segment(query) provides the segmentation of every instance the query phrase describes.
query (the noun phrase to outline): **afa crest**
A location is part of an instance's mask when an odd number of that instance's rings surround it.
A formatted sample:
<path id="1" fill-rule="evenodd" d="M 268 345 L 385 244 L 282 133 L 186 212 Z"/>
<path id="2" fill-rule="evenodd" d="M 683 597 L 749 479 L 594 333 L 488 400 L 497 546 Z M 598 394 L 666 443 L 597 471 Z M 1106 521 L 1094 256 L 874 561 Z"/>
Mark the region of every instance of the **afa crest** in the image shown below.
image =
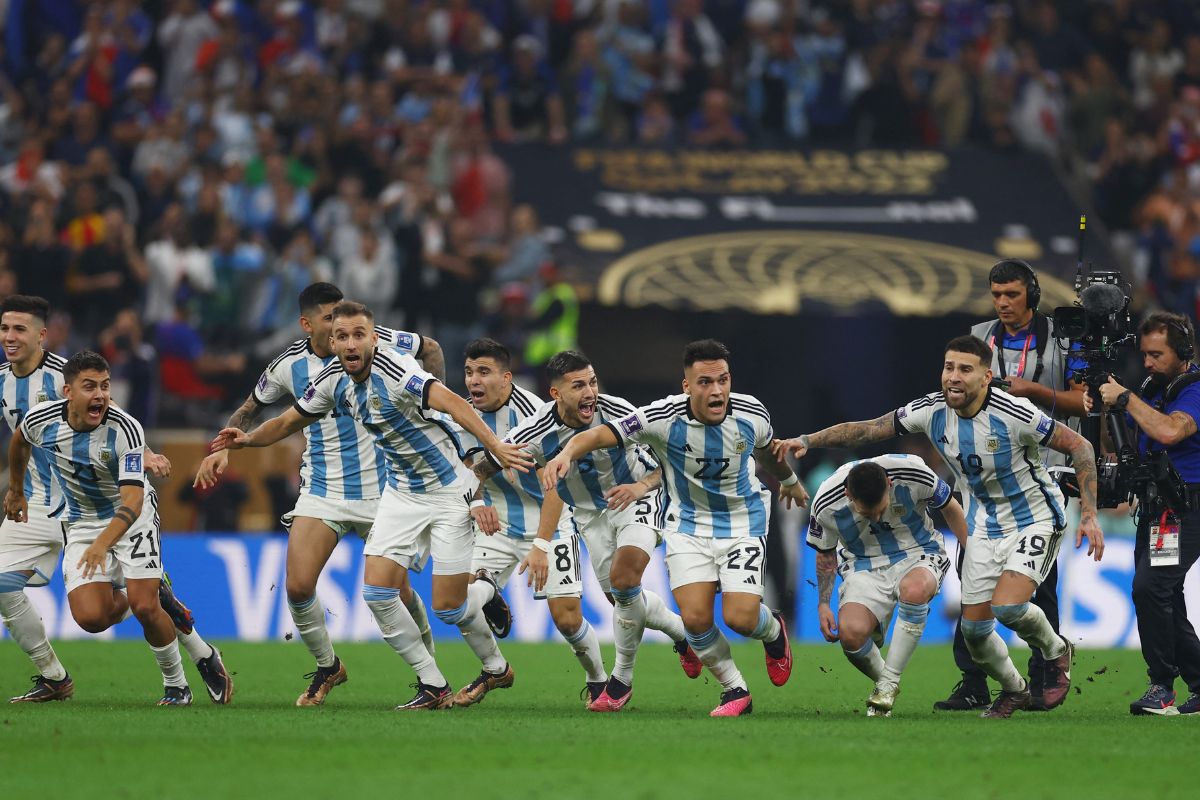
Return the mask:
<path id="1" fill-rule="evenodd" d="M 369 402 L 371 407 L 375 410 L 380 410 L 382 406 L 382 398 L 377 395 L 371 395 Z"/>
<path id="2" fill-rule="evenodd" d="M 113 450 L 106 448 L 99 450 L 99 458 L 102 463 L 107 465 L 111 463 L 113 458 Z"/>
<path id="3" fill-rule="evenodd" d="M 46 392 L 41 391 L 36 394 L 36 402 L 39 403 L 46 402 L 49 398 Z"/>
<path id="4" fill-rule="evenodd" d="M 734 449 L 737 454 L 743 454 L 747 449 L 748 445 L 747 441 L 743 438 L 739 436 L 736 441 Z"/>
<path id="5" fill-rule="evenodd" d="M 995 453 L 999 451 L 1000 447 L 1000 440 L 998 436 L 988 436 L 985 441 L 985 447 L 988 453 Z"/>

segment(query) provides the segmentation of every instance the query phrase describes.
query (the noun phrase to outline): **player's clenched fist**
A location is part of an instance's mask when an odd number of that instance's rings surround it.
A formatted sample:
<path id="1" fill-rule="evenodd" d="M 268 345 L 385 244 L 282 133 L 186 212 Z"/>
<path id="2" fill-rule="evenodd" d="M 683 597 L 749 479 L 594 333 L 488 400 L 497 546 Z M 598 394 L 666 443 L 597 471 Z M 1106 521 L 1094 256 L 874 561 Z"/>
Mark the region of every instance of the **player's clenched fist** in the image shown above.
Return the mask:
<path id="1" fill-rule="evenodd" d="M 23 491 L 19 486 L 17 492 L 10 488 L 5 496 L 4 507 L 7 518 L 19 522 L 24 522 L 28 521 L 27 502 Z"/>

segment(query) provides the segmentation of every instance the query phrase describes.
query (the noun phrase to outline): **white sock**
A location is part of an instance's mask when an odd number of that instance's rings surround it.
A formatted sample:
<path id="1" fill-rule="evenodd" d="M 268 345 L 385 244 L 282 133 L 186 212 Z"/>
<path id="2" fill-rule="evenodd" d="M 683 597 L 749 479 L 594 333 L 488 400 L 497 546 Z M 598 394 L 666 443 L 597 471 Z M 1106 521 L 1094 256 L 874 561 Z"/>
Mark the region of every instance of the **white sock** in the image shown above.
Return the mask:
<path id="1" fill-rule="evenodd" d="M 1048 662 L 1061 656 L 1066 647 L 1064 640 L 1059 634 L 1055 633 L 1043 610 L 1032 603 L 1027 602 L 1014 607 L 994 606 L 998 619 L 1003 612 L 1009 611 L 1005 618 L 1001 618 L 1001 622 L 1015 632 L 1028 644 L 1039 649 Z"/>
<path id="2" fill-rule="evenodd" d="M 651 591 L 643 589 L 642 594 L 645 603 L 646 613 L 645 627 L 664 633 L 675 642 L 684 641 L 687 637 L 680 615 L 672 612 L 660 596 Z"/>
<path id="3" fill-rule="evenodd" d="M 633 668 L 644 631 L 647 626 L 647 606 L 641 587 L 636 587 L 622 590 L 614 588 L 610 590 L 615 602 L 613 618 L 614 639 L 616 652 L 612 674 L 613 678 L 627 685 L 632 685 Z"/>
<path id="4" fill-rule="evenodd" d="M 503 673 L 507 666 L 507 662 L 502 654 L 482 612 L 482 606 L 495 597 L 495 591 L 492 585 L 484 581 L 476 581 L 468 586 L 468 598 L 459 608 L 445 611 L 435 611 L 436 615 L 445 622 L 456 625 L 464 639 L 479 659 L 485 671 L 495 674 Z"/>
<path id="5" fill-rule="evenodd" d="M 600 682 L 606 682 L 608 677 L 605 671 L 598 637 L 595 631 L 587 620 L 583 619 L 582 623 L 578 630 L 569 636 L 563 635 L 567 642 L 571 645 L 576 657 L 585 671 L 587 681 L 595 683 Z"/>
<path id="6" fill-rule="evenodd" d="M 416 673 L 421 683 L 436 688 L 445 687 L 448 683 L 422 641 L 416 623 L 399 598 L 399 590 L 389 587 L 382 587 L 363 584 L 363 597 L 375 617 L 384 639 Z"/>
<path id="7" fill-rule="evenodd" d="M 912 604 L 901 602 L 897 621 L 888 650 L 882 676 L 885 680 L 898 685 L 902 674 L 908 663 L 923 633 L 929 610 L 928 603 Z"/>
<path id="8" fill-rule="evenodd" d="M 778 620 L 765 604 L 759 604 L 759 618 L 755 629 L 749 634 L 750 638 L 765 642 L 773 642 L 780 636 L 781 628 Z"/>
<path id="9" fill-rule="evenodd" d="M 165 686 L 180 687 L 187 687 L 178 641 L 172 641 L 165 646 L 159 647 L 151 646 L 162 673 Z"/>
<path id="10" fill-rule="evenodd" d="M 202 660 L 209 657 L 214 653 L 213 649 L 199 634 L 194 626 L 191 633 L 185 634 L 176 629 L 176 634 L 177 640 L 185 649 L 193 663 L 197 663 Z"/>
<path id="11" fill-rule="evenodd" d="M 422 639 L 431 655 L 435 653 L 435 647 L 426 608 L 420 595 L 414 590 L 410 590 L 409 600 L 405 602 L 405 606 L 416 623 Z"/>
<path id="12" fill-rule="evenodd" d="M 24 591 L 0 591 L 0 617 L 2 617 L 11 637 L 30 658 L 43 677 L 52 680 L 61 680 L 66 677 L 66 670 L 58 659 L 47 638 L 43 622 Z"/>
<path id="13" fill-rule="evenodd" d="M 882 675 L 884 667 L 884 660 L 873 640 L 869 639 L 862 647 L 853 651 L 842 648 L 849 662 L 874 682 L 878 681 Z"/>
<path id="14" fill-rule="evenodd" d="M 964 619 L 962 623 L 965 642 L 973 660 L 982 670 L 999 683 L 1002 689 L 1009 692 L 1018 691 L 1024 686 L 1024 681 L 1012 662 L 1005 641 L 994 631 L 995 621 L 975 622 Z"/>
<path id="15" fill-rule="evenodd" d="M 747 684 L 733 660 L 729 642 L 715 625 L 708 631 L 701 634 L 693 634 L 689 632 L 686 635 L 687 640 L 702 662 L 718 680 L 726 691 L 736 688 L 747 689 Z"/>
<path id="16" fill-rule="evenodd" d="M 315 594 L 310 599 L 299 604 L 288 603 L 288 607 L 299 637 L 316 660 L 318 667 L 332 667 L 336 658 L 327 629 L 325 609 Z"/>

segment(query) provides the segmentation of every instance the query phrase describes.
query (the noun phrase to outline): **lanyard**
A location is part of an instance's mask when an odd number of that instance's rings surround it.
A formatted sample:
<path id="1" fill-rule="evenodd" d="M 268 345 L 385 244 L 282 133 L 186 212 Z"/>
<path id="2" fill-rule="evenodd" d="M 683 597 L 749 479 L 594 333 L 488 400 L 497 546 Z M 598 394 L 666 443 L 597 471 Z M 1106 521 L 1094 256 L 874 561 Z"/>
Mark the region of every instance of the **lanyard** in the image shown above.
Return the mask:
<path id="1" fill-rule="evenodd" d="M 1015 377 L 1023 377 L 1028 352 L 1034 335 L 1033 328 L 1031 323 L 1030 330 L 1026 337 L 1017 368 L 1014 374 Z M 1005 362 L 1004 358 L 1000 354 L 998 361 L 1002 378 L 1007 377 L 1004 366 Z M 995 349 L 995 335 L 993 334 L 989 340 L 989 346 Z"/>

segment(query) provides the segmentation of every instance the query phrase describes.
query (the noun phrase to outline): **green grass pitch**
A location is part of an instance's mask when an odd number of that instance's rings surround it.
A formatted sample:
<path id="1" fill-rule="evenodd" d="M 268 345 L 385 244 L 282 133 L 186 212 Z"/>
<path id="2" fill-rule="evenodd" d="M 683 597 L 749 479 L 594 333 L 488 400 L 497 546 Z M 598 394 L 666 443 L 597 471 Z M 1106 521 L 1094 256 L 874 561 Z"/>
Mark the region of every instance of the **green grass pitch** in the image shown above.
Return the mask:
<path id="1" fill-rule="evenodd" d="M 583 679 L 564 644 L 504 645 L 518 676 L 514 688 L 493 693 L 480 706 L 437 713 L 400 714 L 391 709 L 411 696 L 409 670 L 384 644 L 340 645 L 350 678 L 322 708 L 294 708 L 308 656 L 298 645 L 227 643 L 223 649 L 237 686 L 233 706 L 211 706 L 191 665 L 187 667 L 197 704 L 190 709 L 157 708 L 158 674 L 152 655 L 142 643 L 67 642 L 57 645 L 78 686 L 69 702 L 0 707 L 0 798 L 295 798 L 423 797 L 621 798 L 689 797 L 1003 798 L 1196 797 L 1189 771 L 1200 753 L 1200 718 L 1131 718 L 1126 704 L 1144 688 L 1144 667 L 1136 651 L 1079 651 L 1073 672 L 1077 687 L 1063 708 L 1047 714 L 1026 713 L 1006 722 L 980 720 L 975 714 L 935 714 L 930 707 L 956 679 L 947 646 L 919 648 L 908 671 L 893 719 L 867 719 L 864 702 L 871 685 L 831 646 L 798 646 L 793 677 L 783 689 L 768 685 L 759 645 L 739 645 L 734 652 L 754 692 L 755 710 L 748 718 L 717 720 L 706 717 L 720 692 L 709 676 L 687 681 L 669 647 L 648 645 L 639 656 L 635 697 L 623 712 L 613 715 L 589 714 L 578 698 Z M 31 665 L 10 641 L 0 643 L 0 687 L 8 696 L 24 690 Z M 477 662 L 462 643 L 439 644 L 439 663 L 457 687 L 477 673 Z"/>

